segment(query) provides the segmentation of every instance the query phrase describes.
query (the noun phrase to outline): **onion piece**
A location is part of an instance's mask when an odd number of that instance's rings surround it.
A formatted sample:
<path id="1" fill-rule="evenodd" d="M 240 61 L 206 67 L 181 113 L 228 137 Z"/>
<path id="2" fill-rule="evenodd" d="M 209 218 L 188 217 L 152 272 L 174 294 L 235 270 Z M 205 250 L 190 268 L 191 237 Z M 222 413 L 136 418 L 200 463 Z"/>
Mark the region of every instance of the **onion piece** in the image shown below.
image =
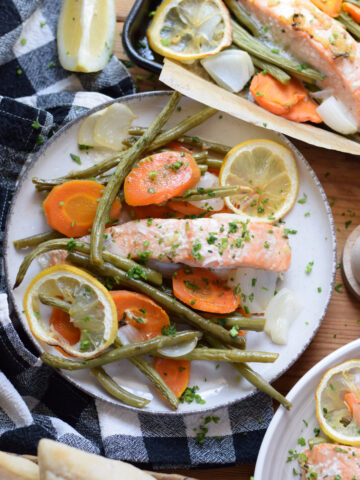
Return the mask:
<path id="1" fill-rule="evenodd" d="M 310 96 L 315 99 L 325 100 L 331 96 L 332 96 L 332 90 L 330 89 L 323 89 L 325 90 L 321 90 L 314 92 L 309 92 Z"/>
<path id="2" fill-rule="evenodd" d="M 333 96 L 331 96 L 323 101 L 321 105 L 316 109 L 319 115 L 325 124 L 335 131 L 342 134 L 346 135 L 356 133 L 358 130 L 357 125 L 355 120 L 345 105 Z"/>
<path id="3" fill-rule="evenodd" d="M 287 344 L 288 336 L 288 332 L 291 324 L 300 312 L 302 308 L 301 304 L 292 291 L 286 288 L 282 288 L 270 301 L 265 311 L 265 315 L 266 321 L 264 330 L 271 338 L 274 343 L 282 345 Z"/>
<path id="4" fill-rule="evenodd" d="M 205 200 L 197 201 L 193 201 L 187 202 L 197 207 L 205 210 L 209 209 L 212 211 L 221 211 L 224 207 L 224 200 L 221 198 L 213 198 L 209 197 L 209 199 Z M 199 182 L 193 187 L 194 189 L 201 188 L 211 188 L 219 186 L 219 178 L 215 175 L 209 172 L 205 172 L 205 174 L 201 176 Z"/>
<path id="5" fill-rule="evenodd" d="M 167 357 L 172 358 L 180 357 L 189 353 L 196 347 L 198 339 L 194 339 L 189 341 L 183 342 L 179 344 L 167 347 L 163 347 L 163 348 L 157 350 L 158 353 Z"/>
<path id="6" fill-rule="evenodd" d="M 232 92 L 236 93 L 242 90 L 246 84 L 254 74 L 255 72 L 254 66 L 248 53 L 244 51 L 232 49 L 222 51 L 216 55 L 209 56 L 204 58 L 200 61 L 203 67 L 218 85 Z"/>

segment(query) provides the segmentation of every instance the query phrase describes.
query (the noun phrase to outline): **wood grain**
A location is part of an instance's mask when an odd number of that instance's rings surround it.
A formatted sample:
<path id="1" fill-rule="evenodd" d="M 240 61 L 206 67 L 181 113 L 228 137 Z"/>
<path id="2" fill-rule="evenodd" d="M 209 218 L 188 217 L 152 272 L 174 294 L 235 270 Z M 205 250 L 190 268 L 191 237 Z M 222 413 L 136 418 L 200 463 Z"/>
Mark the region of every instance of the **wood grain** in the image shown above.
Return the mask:
<path id="1" fill-rule="evenodd" d="M 342 251 L 346 238 L 359 223 L 360 205 L 360 161 L 359 157 L 314 147 L 295 140 L 294 143 L 304 155 L 315 171 L 326 193 L 331 205 L 337 231 L 338 253 L 339 264 Z M 274 386 L 285 395 L 299 379 L 303 375 L 315 364 L 332 351 L 360 336 L 360 303 L 348 293 L 343 285 L 340 290 L 344 293 L 334 292 L 327 314 L 315 338 L 299 360 L 292 366 L 288 372 L 275 382 Z M 235 467 L 200 470 L 192 470 L 190 475 L 202 480 L 249 480 L 254 470 L 254 465 L 244 465 Z M 121 42 L 121 33 L 126 16 L 130 10 L 134 0 L 117 0 L 117 31 L 115 47 L 115 54 L 121 59 L 126 59 Z M 143 91 L 167 88 L 154 76 L 150 76 L 147 72 L 135 66 L 129 69 L 137 85 L 139 91 Z M 344 284 L 339 268 L 336 277 L 336 284 Z M 183 470 L 176 470 L 178 474 L 189 475 L 189 471 Z"/>

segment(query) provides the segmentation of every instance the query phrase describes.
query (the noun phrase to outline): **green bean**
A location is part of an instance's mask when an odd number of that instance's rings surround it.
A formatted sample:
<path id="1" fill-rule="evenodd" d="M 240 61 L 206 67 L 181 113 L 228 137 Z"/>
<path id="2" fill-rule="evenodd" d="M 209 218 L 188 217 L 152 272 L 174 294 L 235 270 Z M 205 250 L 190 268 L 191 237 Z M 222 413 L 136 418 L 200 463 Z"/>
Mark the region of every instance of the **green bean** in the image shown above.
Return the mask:
<path id="1" fill-rule="evenodd" d="M 177 139 L 186 132 L 204 122 L 218 112 L 217 110 L 210 107 L 206 107 L 198 112 L 188 117 L 181 122 L 175 126 L 159 134 L 158 136 L 150 146 L 151 150 L 155 150 Z"/>
<path id="2" fill-rule="evenodd" d="M 114 278 L 118 284 L 122 285 L 147 295 L 167 310 L 183 319 L 183 321 L 192 325 L 199 329 L 210 333 L 223 342 L 244 349 L 246 341 L 243 337 L 238 337 L 233 338 L 225 328 L 213 323 L 201 316 L 196 312 L 167 294 L 158 289 L 139 280 L 129 278 L 126 273 L 110 264 L 106 263 L 101 267 L 95 266 L 90 263 L 88 256 L 71 253 L 69 256 L 71 262 L 98 274 Z"/>
<path id="3" fill-rule="evenodd" d="M 291 402 L 287 400 L 284 396 L 273 387 L 264 378 L 245 363 L 233 363 L 232 366 L 247 380 L 254 386 L 259 390 L 267 394 L 274 399 L 284 406 L 286 409 L 290 410 L 292 406 Z M 213 347 L 218 348 L 224 348 L 224 345 L 211 335 L 206 334 L 206 339 L 209 344 Z"/>
<path id="4" fill-rule="evenodd" d="M 60 309 L 65 312 L 69 314 L 71 308 L 71 304 L 65 301 L 55 297 L 51 297 L 46 295 L 40 294 L 39 293 L 39 298 L 40 302 L 46 305 L 54 307 Z"/>
<path id="5" fill-rule="evenodd" d="M 353 4 L 358 6 L 359 8 L 360 6 L 360 0 L 347 0 L 351 3 L 353 3 Z"/>
<path id="6" fill-rule="evenodd" d="M 233 32 L 233 42 L 240 48 L 246 51 L 254 56 L 279 67 L 292 74 L 302 78 L 303 80 L 312 81 L 322 80 L 325 78 L 323 74 L 309 67 L 304 68 L 301 64 L 285 58 L 278 54 L 273 52 L 272 50 L 258 40 L 254 38 L 242 27 L 232 20 Z"/>
<path id="7" fill-rule="evenodd" d="M 171 200 L 178 201 L 193 201 L 208 200 L 214 198 L 221 198 L 236 194 L 243 189 L 241 186 L 236 186 L 224 187 L 220 186 L 220 187 L 205 188 L 193 190 L 189 190 L 181 197 L 175 197 Z"/>
<path id="8" fill-rule="evenodd" d="M 15 281 L 14 288 L 20 285 L 32 261 L 38 256 L 49 251 L 63 249 L 70 251 L 76 251 L 88 254 L 90 251 L 90 245 L 80 240 L 64 238 L 65 239 L 60 239 L 50 240 L 39 245 L 29 254 L 24 258 L 21 264 Z M 104 249 L 103 254 L 106 261 L 126 271 L 135 278 L 138 276 L 158 286 L 162 284 L 162 277 L 160 273 L 145 266 L 141 266 L 132 260 L 121 257 Z"/>
<path id="9" fill-rule="evenodd" d="M 200 171 L 201 175 L 202 175 L 208 170 L 208 166 L 206 165 L 201 164 L 199 165 L 198 166 L 198 167 Z"/>
<path id="10" fill-rule="evenodd" d="M 254 65 L 263 71 L 268 73 L 273 77 L 281 82 L 281 83 L 286 84 L 291 80 L 291 76 L 290 76 L 284 71 L 276 66 L 271 64 L 256 57 L 252 55 L 250 55 L 252 61 Z"/>
<path id="11" fill-rule="evenodd" d="M 92 368 L 91 372 L 98 381 L 107 392 L 112 396 L 124 403 L 133 407 L 142 408 L 149 404 L 150 400 L 136 395 L 124 389 L 120 386 L 106 373 L 104 369 L 100 367 Z"/>
<path id="12" fill-rule="evenodd" d="M 216 361 L 225 362 L 243 363 L 246 362 L 272 363 L 276 361 L 279 355 L 277 353 L 258 351 L 242 351 L 234 349 L 202 348 L 196 348 L 184 355 L 177 357 L 182 359 L 191 361 L 196 360 Z M 156 355 L 162 358 L 168 358 L 164 355 L 157 353 Z"/>
<path id="13" fill-rule="evenodd" d="M 192 154 L 192 156 L 198 163 L 202 163 L 202 161 L 207 159 L 208 157 L 208 151 L 205 150 L 200 152 Z"/>
<path id="14" fill-rule="evenodd" d="M 51 180 L 36 178 L 38 177 L 34 177 L 33 179 L 32 177 L 32 183 L 35 184 L 35 187 L 37 191 L 49 191 L 56 186 L 64 183 L 69 181 L 71 179 L 65 178 L 60 178 Z M 109 175 L 103 175 L 105 176 L 100 176 L 96 177 L 86 178 L 86 180 L 93 180 L 103 185 L 107 184 L 111 176 Z"/>
<path id="15" fill-rule="evenodd" d="M 143 135 L 131 148 L 124 153 L 124 157 L 122 162 L 118 164 L 114 173 L 105 188 L 97 207 L 91 233 L 90 246 L 90 255 L 91 263 L 98 265 L 102 265 L 103 261 L 103 250 L 102 252 L 104 230 L 109 217 L 111 206 L 125 178 L 131 170 L 135 162 L 144 151 L 153 143 L 161 128 L 167 121 L 176 107 L 181 98 L 181 94 L 175 91 L 163 109 Z"/>
<path id="16" fill-rule="evenodd" d="M 319 445 L 325 443 L 332 443 L 334 442 L 330 439 L 326 437 L 322 437 L 318 436 L 319 437 L 313 437 L 309 439 L 308 440 L 308 445 L 311 450 L 314 446 Z"/>
<path id="17" fill-rule="evenodd" d="M 226 5 L 240 23 L 246 27 L 253 35 L 257 37 L 261 35 L 257 25 L 251 17 L 249 13 L 235 0 L 225 0 Z"/>
<path id="18" fill-rule="evenodd" d="M 178 408 L 179 400 L 173 392 L 168 386 L 160 375 L 146 359 L 143 356 L 134 357 L 129 359 L 131 363 L 143 373 L 149 380 L 163 397 L 168 401 L 172 408 L 176 409 Z M 121 342 L 119 338 L 116 338 L 114 345 L 121 346 Z"/>
<path id="19" fill-rule="evenodd" d="M 351 16 L 344 12 L 341 12 L 337 18 L 337 19 L 346 29 L 348 31 L 354 36 L 356 40 L 360 40 L 360 25 L 351 18 Z"/>
<path id="20" fill-rule="evenodd" d="M 211 168 L 220 170 L 222 166 L 223 162 L 223 160 L 218 159 L 208 158 L 204 163 L 209 167 L 207 168 Z"/>
<path id="21" fill-rule="evenodd" d="M 48 231 L 50 232 L 45 232 L 33 235 L 33 236 L 28 237 L 13 241 L 13 244 L 17 249 L 21 249 L 29 247 L 34 247 L 46 241 L 64 237 L 65 236 L 60 233 L 55 231 Z"/>
<path id="22" fill-rule="evenodd" d="M 95 358 L 83 361 L 71 360 L 66 358 L 53 355 L 46 352 L 40 356 L 43 362 L 53 367 L 71 371 L 102 366 L 125 358 L 128 359 L 143 354 L 156 353 L 158 349 L 175 345 L 188 341 L 201 338 L 202 334 L 196 331 L 184 331 L 176 333 L 176 336 L 159 336 L 145 341 L 132 343 L 124 346 L 119 346 L 102 354 Z"/>
<path id="23" fill-rule="evenodd" d="M 211 321 L 223 326 L 227 327 L 231 327 L 236 326 L 241 330 L 260 331 L 264 331 L 265 321 L 266 321 L 264 317 L 244 317 L 240 318 L 236 316 L 219 317 L 207 316 Z"/>
<path id="24" fill-rule="evenodd" d="M 218 143 L 208 141 L 195 136 L 181 135 L 177 140 L 177 141 L 206 150 L 209 150 L 216 153 L 225 154 L 229 152 L 232 147 L 228 146 Z M 146 130 L 145 127 L 133 127 L 129 129 L 129 134 L 134 135 L 141 135 Z"/>

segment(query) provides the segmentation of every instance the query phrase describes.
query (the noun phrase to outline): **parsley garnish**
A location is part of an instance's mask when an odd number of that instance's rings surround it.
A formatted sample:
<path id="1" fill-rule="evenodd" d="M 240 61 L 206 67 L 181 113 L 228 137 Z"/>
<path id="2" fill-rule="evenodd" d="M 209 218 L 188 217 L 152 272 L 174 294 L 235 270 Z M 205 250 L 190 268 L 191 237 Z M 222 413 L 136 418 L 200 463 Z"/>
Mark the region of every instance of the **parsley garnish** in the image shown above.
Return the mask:
<path id="1" fill-rule="evenodd" d="M 170 324 L 172 325 L 167 325 L 163 326 L 161 332 L 163 333 L 161 334 L 167 336 L 171 336 L 175 337 L 177 333 L 176 330 L 176 328 L 174 324 Z"/>
<path id="2" fill-rule="evenodd" d="M 191 387 L 187 387 L 183 393 L 180 398 L 180 403 L 184 403 L 185 402 L 189 404 L 190 404 L 194 401 L 199 404 L 204 404 L 206 403 L 204 399 L 198 394 L 196 392 L 200 390 L 198 386 L 194 385 L 196 386 Z"/>
<path id="3" fill-rule="evenodd" d="M 306 274 L 310 274 L 312 270 L 313 264 L 314 266 L 314 261 L 309 262 L 306 266 L 305 271 Z"/>
<path id="4" fill-rule="evenodd" d="M 129 278 L 136 279 L 142 279 L 146 280 L 147 278 L 146 272 L 144 270 L 141 266 L 137 265 L 136 265 L 127 271 L 127 275 Z"/>
<path id="5" fill-rule="evenodd" d="M 70 153 L 70 156 L 72 160 L 76 162 L 76 163 L 80 165 L 82 164 L 81 160 L 79 156 L 72 153 Z"/>

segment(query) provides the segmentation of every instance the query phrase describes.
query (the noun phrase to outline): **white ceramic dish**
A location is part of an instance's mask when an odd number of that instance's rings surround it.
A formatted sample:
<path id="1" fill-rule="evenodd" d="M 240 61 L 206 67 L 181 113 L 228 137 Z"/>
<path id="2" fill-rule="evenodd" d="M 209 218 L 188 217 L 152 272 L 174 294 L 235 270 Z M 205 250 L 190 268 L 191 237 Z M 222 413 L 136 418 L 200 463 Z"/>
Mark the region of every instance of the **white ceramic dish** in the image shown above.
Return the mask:
<path id="1" fill-rule="evenodd" d="M 224 114 L 215 116 L 192 131 L 194 135 L 217 142 L 234 145 L 251 138 L 267 138 L 283 143 L 293 150 L 297 160 L 300 179 L 299 198 L 307 194 L 306 204 L 296 204 L 285 220 L 289 228 L 295 229 L 299 232 L 290 239 L 293 255 L 290 269 L 284 276 L 283 284 L 296 292 L 300 299 L 306 299 L 302 312 L 292 327 L 290 340 L 287 346 L 274 345 L 264 333 L 248 333 L 248 349 L 279 352 L 281 357 L 273 364 L 253 364 L 254 368 L 270 381 L 282 375 L 304 351 L 319 327 L 324 316 L 331 296 L 336 266 L 336 242 L 331 211 L 322 188 L 314 172 L 300 153 L 283 137 L 273 132 L 250 125 L 240 120 Z M 12 244 L 13 240 L 48 230 L 40 205 L 43 196 L 36 192 L 31 181 L 31 177 L 55 178 L 77 167 L 71 159 L 69 153 L 79 153 L 84 169 L 96 160 L 94 150 L 89 153 L 77 152 L 77 133 L 82 119 L 78 119 L 59 131 L 43 148 L 24 174 L 12 203 L 8 218 L 4 246 L 7 280 L 10 294 L 21 322 L 39 349 L 43 349 L 30 334 L 25 316 L 22 312 L 22 300 L 29 281 L 40 269 L 34 261 L 21 286 L 13 291 L 12 287 L 19 266 L 27 251 L 16 251 Z M 129 362 L 125 361 L 108 366 L 107 371 L 125 387 L 148 396 L 153 396 L 153 400 L 145 410 L 154 413 L 189 413 L 210 410 L 236 402 L 253 394 L 256 390 L 244 380 L 239 383 L 237 374 L 229 365 L 223 364 L 216 371 L 213 362 L 193 362 L 190 385 L 198 385 L 206 404 L 181 404 L 177 412 L 171 412 L 151 387 Z M 130 106 L 137 116 L 135 125 L 149 125 L 168 99 L 169 92 L 153 92 L 126 97 L 120 100 Z M 115 403 L 119 403 L 106 394 L 85 370 L 62 374 L 81 389 L 94 396 Z M 181 102 L 182 111 L 175 111 L 168 125 L 172 125 L 201 108 L 200 104 L 184 97 Z M 309 276 L 304 272 L 309 261 L 314 261 L 313 271 Z M 310 216 L 305 216 L 305 212 L 310 212 Z M 318 286 L 323 290 L 318 293 Z"/>
<path id="2" fill-rule="evenodd" d="M 331 353 L 314 366 L 299 380 L 286 397 L 293 405 L 291 412 L 279 407 L 271 422 L 263 440 L 257 460 L 254 480 L 285 480 L 297 478 L 293 473 L 293 468 L 300 471 L 296 460 L 287 463 L 290 449 L 300 452 L 305 449 L 297 443 L 302 436 L 306 441 L 314 436 L 314 428 L 318 428 L 315 410 L 315 391 L 323 375 L 328 369 L 345 361 L 356 358 L 360 358 L 360 338 Z"/>

